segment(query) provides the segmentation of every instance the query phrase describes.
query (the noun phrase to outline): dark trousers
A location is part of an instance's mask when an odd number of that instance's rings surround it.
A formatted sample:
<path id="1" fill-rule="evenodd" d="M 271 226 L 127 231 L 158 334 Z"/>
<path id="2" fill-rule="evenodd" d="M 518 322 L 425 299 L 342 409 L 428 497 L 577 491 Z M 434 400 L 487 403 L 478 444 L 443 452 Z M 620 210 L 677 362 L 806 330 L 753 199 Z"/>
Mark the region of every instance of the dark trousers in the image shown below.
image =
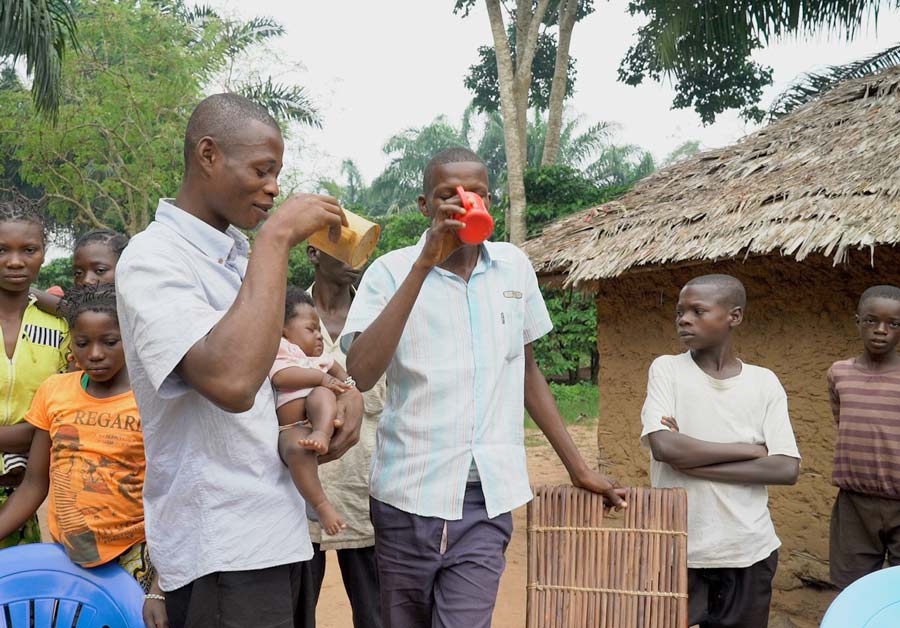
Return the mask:
<path id="1" fill-rule="evenodd" d="M 354 628 L 382 628 L 380 598 L 374 546 L 356 549 L 344 549 L 336 551 L 344 586 L 352 608 Z M 320 549 L 320 545 L 313 543 L 314 554 L 312 559 L 303 564 L 303 576 L 298 606 L 296 614 L 295 628 L 316 628 L 315 612 L 326 570 L 326 553 Z"/>
<path id="2" fill-rule="evenodd" d="M 840 489 L 834 503 L 830 525 L 830 573 L 833 584 L 844 589 L 858 579 L 884 567 L 900 565 L 900 500 L 862 494 Z"/>
<path id="3" fill-rule="evenodd" d="M 301 563 L 294 563 L 258 570 L 214 573 L 204 576 L 181 588 L 166 593 L 166 607 L 170 628 L 294 628 L 294 613 L 301 586 Z"/>
<path id="4" fill-rule="evenodd" d="M 480 484 L 472 483 L 466 489 L 462 519 L 451 521 L 408 513 L 373 499 L 369 505 L 376 533 L 376 554 L 381 590 L 382 617 L 385 628 L 490 628 L 500 577 L 505 567 L 505 553 L 513 528 L 511 512 L 492 518 L 488 517 Z"/>
<path id="5" fill-rule="evenodd" d="M 778 554 L 777 549 L 766 558 L 746 568 L 688 569 L 689 625 L 699 624 L 700 628 L 767 628 L 773 578 L 777 568 Z"/>

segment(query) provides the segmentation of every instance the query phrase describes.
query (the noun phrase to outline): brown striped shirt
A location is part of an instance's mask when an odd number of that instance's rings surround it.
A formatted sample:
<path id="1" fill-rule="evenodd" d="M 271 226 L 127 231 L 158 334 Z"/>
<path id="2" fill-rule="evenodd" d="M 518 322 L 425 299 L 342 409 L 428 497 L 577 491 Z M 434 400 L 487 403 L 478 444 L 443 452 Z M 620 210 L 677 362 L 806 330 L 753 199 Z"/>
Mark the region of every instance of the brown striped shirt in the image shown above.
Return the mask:
<path id="1" fill-rule="evenodd" d="M 838 427 L 838 436 L 835 452 L 832 483 L 839 488 L 866 494 L 900 499 L 900 368 L 878 373 L 863 369 L 855 358 L 835 362 L 828 372 L 827 377 L 833 414 Z"/>

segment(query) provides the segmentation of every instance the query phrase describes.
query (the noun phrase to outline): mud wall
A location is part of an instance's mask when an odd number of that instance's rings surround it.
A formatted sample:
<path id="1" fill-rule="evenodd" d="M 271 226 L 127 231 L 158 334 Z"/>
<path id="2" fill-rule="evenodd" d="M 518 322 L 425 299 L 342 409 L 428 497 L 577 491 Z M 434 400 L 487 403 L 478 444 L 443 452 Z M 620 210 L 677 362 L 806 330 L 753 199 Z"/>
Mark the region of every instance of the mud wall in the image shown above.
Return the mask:
<path id="1" fill-rule="evenodd" d="M 859 294 L 871 284 L 900 282 L 900 248 L 876 249 L 873 268 L 871 253 L 855 252 L 847 263 L 834 267 L 830 259 L 815 257 L 799 263 L 779 257 L 757 258 L 742 262 L 721 262 L 653 272 L 637 272 L 603 283 L 597 293 L 600 366 L 600 419 L 598 433 L 601 462 L 624 482 L 648 485 L 648 452 L 639 446 L 640 412 L 645 394 L 648 368 L 654 356 L 683 351 L 674 333 L 674 311 L 680 287 L 693 276 L 714 272 L 730 273 L 744 281 L 749 298 L 744 322 L 736 332 L 737 354 L 745 361 L 770 368 L 778 375 L 787 391 L 792 421 L 803 460 L 801 478 L 796 486 L 770 488 L 770 506 L 782 545 L 776 589 L 798 592 L 802 586 L 828 580 L 828 530 L 831 506 L 836 490 L 830 484 L 835 428 L 830 414 L 825 375 L 832 362 L 861 352 L 853 317 Z M 792 615 L 821 616 L 822 597 L 793 595 L 785 610 Z"/>

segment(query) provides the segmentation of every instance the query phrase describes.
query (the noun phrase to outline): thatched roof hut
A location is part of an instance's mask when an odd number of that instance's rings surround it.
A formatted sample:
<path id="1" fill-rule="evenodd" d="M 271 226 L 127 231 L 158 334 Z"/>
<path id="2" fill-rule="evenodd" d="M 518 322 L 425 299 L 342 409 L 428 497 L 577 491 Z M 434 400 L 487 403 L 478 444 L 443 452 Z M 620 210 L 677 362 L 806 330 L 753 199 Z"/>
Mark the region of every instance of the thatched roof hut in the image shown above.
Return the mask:
<path id="1" fill-rule="evenodd" d="M 546 228 L 542 235 L 524 246 L 540 275 L 557 277 L 570 286 L 610 278 L 632 270 L 703 260 L 719 260 L 777 253 L 801 261 L 814 251 L 839 262 L 847 261 L 848 250 L 900 241 L 900 65 L 877 75 L 845 82 L 830 93 L 728 147 L 707 151 L 656 172 L 616 201 L 576 213 Z"/>
<path id="2" fill-rule="evenodd" d="M 771 510 L 783 544 L 773 604 L 776 610 L 807 620 L 820 618 L 831 596 L 822 590 L 784 594 L 806 583 L 828 581 L 828 524 L 834 490 L 830 483 L 834 434 L 824 374 L 833 361 L 858 354 L 861 348 L 853 321 L 857 297 L 868 285 L 900 282 L 900 152 L 900 66 L 874 76 L 846 82 L 818 100 L 727 147 L 705 152 L 663 169 L 645 179 L 616 201 L 579 212 L 555 223 L 525 245 L 543 284 L 595 291 L 597 307 L 597 341 L 600 358 L 600 407 L 599 440 L 602 458 L 612 462 L 610 472 L 625 482 L 647 485 L 647 452 L 639 449 L 640 411 L 645 395 L 647 369 L 654 356 L 682 351 L 674 332 L 674 311 L 680 287 L 694 275 L 723 271 L 741 278 L 748 290 L 748 306 L 746 319 L 737 331 L 736 346 L 741 359 L 775 370 L 788 393 L 792 420 L 803 459 L 803 474 L 797 486 L 772 489 Z"/>

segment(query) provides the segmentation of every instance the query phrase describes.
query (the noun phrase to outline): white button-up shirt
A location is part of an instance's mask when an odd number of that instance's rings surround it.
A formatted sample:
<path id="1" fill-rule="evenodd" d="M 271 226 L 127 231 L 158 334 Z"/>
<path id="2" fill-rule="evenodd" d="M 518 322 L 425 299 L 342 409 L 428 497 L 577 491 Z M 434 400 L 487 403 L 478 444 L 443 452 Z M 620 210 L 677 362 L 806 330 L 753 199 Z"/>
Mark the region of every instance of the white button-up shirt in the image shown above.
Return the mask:
<path id="1" fill-rule="evenodd" d="M 524 347 L 553 329 L 531 263 L 522 251 L 511 244 L 486 242 L 481 248 L 479 260 L 468 282 L 453 273 L 437 267 L 427 276 L 387 371 L 388 388 L 386 405 L 378 426 L 376 447 L 371 468 L 370 490 L 372 497 L 407 512 L 450 520 L 461 519 L 466 482 L 473 458 L 482 484 L 488 515 L 492 517 L 508 512 L 531 499 L 524 444 Z M 388 253 L 375 261 L 365 273 L 349 313 L 341 341 L 346 349 L 355 333 L 362 332 L 375 320 L 406 277 L 424 245 L 424 234 L 417 245 Z"/>
<path id="2" fill-rule="evenodd" d="M 130 241 L 116 268 L 118 313 L 131 383 L 141 412 L 147 467 L 143 493 L 147 539 L 163 590 L 171 591 L 210 573 L 260 569 L 309 559 L 312 554 L 303 502 L 277 452 L 278 426 L 271 386 L 267 380 L 257 394 L 252 410 L 234 415 L 221 409 L 188 386 L 174 371 L 187 352 L 217 324 L 234 302 L 247 267 L 248 240 L 233 226 L 224 233 L 161 199 L 154 222 Z"/>

